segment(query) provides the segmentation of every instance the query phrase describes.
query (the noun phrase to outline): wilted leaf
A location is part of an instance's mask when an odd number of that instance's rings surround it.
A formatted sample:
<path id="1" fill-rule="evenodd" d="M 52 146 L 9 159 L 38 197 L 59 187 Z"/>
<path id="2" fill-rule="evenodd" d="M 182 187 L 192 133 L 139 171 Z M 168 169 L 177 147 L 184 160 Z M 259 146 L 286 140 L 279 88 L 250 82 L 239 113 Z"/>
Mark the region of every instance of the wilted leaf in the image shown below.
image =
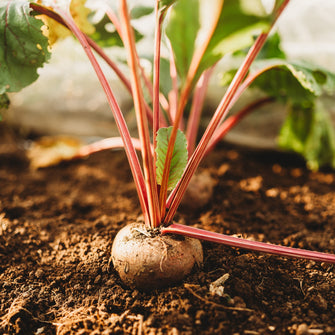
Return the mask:
<path id="1" fill-rule="evenodd" d="M 178 131 L 177 136 L 174 148 L 171 162 L 170 169 L 168 184 L 168 190 L 172 190 L 174 188 L 181 177 L 187 163 L 188 157 L 187 147 L 187 143 L 185 135 L 179 130 Z M 157 145 L 156 150 L 157 158 L 156 167 L 157 183 L 161 185 L 164 168 L 168 146 L 168 143 L 171 135 L 172 127 L 162 128 L 157 132 Z"/>
<path id="2" fill-rule="evenodd" d="M 70 5 L 70 12 L 74 20 L 83 33 L 87 33 L 85 34 L 90 35 L 95 32 L 95 27 L 89 22 L 88 18 L 91 13 L 90 9 L 85 6 L 86 0 L 71 0 Z M 45 35 L 48 37 L 50 45 L 53 45 L 57 40 L 67 38 L 65 37 L 71 36 L 71 32 L 65 27 L 56 21 L 49 17 L 45 15 L 39 15 L 38 17 L 42 19 L 45 25 L 48 28 L 43 30 Z"/>
<path id="3" fill-rule="evenodd" d="M 95 30 L 94 26 L 92 24 L 88 19 L 90 14 L 91 14 L 91 10 L 89 8 L 85 7 L 86 1 L 87 0 L 72 0 L 70 4 L 70 12 L 74 20 L 82 32 L 86 33 L 87 35 L 91 35 Z"/>
<path id="4" fill-rule="evenodd" d="M 64 160 L 68 160 L 74 158 L 78 153 L 82 145 L 80 141 L 73 137 L 57 136 L 53 137 L 49 136 L 50 137 L 43 137 L 37 141 L 33 143 L 28 151 L 28 157 L 30 160 L 30 164 L 33 169 L 36 169 L 51 166 L 59 163 Z"/>

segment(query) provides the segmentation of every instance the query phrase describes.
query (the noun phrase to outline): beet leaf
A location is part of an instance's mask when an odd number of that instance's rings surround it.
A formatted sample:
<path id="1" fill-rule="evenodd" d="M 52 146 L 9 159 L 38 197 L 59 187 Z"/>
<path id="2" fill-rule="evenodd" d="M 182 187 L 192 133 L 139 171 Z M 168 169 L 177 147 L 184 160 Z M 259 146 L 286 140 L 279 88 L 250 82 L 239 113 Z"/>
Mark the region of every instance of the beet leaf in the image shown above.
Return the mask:
<path id="1" fill-rule="evenodd" d="M 186 78 L 192 59 L 195 48 L 196 47 L 195 42 L 200 27 L 199 16 L 199 0 L 189 0 L 191 1 L 180 0 L 174 5 L 170 13 L 169 22 L 166 29 L 166 33 L 171 43 L 179 76 L 183 82 Z"/>
<path id="2" fill-rule="evenodd" d="M 313 170 L 318 170 L 320 167 L 325 166 L 335 168 L 335 133 L 329 115 L 323 105 L 322 101 L 319 99 L 310 107 L 304 107 L 300 105 L 290 105 L 290 110 L 280 132 L 278 140 L 279 146 L 284 149 L 296 152 L 302 155 L 306 160 L 308 167 Z"/>
<path id="3" fill-rule="evenodd" d="M 286 61 L 281 59 L 256 60 L 251 68 L 251 74 L 260 73 L 250 87 L 258 87 L 271 96 L 278 98 L 285 101 L 289 100 L 298 103 L 306 102 L 306 100 L 311 100 L 325 92 L 326 93 L 331 94 L 335 92 L 335 74 L 327 70 L 305 62 L 300 62 Z"/>
<path id="4" fill-rule="evenodd" d="M 185 135 L 179 130 L 178 130 L 175 144 L 173 152 L 173 156 L 171 161 L 169 178 L 168 183 L 168 190 L 172 190 L 176 185 L 180 178 L 186 166 L 188 158 L 187 145 L 187 141 Z M 157 182 L 160 186 L 161 183 L 166 156 L 169 139 L 171 135 L 172 127 L 166 128 L 160 128 L 157 134 L 157 143 L 156 152 L 157 156 L 156 165 L 156 170 Z"/>
<path id="5" fill-rule="evenodd" d="M 195 83 L 203 71 L 213 65 L 226 54 L 248 47 L 253 44 L 255 35 L 268 30 L 273 18 L 264 11 L 261 1 L 257 0 L 252 1 L 252 6 L 248 6 L 248 1 L 225 0 L 222 6 L 222 1 L 216 1 L 192 0 L 191 5 L 189 1 L 181 0 L 176 3 L 172 9 L 166 30 L 168 38 L 169 38 L 173 49 L 177 69 L 183 83 L 191 63 L 193 51 L 197 49 L 203 42 L 203 38 L 208 38 L 208 31 L 212 31 L 210 40 L 203 55 L 198 70 L 192 81 Z M 208 19 L 209 17 L 213 18 L 211 23 Z M 190 16 L 185 20 L 185 14 Z M 215 23 L 214 30 L 211 24 Z"/>
<path id="6" fill-rule="evenodd" d="M 42 35 L 41 30 L 43 22 L 31 15 L 32 11 L 27 1 L 2 1 L 0 4 L 0 22 L 6 23 L 0 25 L 0 66 L 1 70 L 0 83 L 0 94 L 7 92 L 15 92 L 20 90 L 35 81 L 38 77 L 37 69 L 42 66 L 50 57 L 48 49 L 48 39 Z"/>

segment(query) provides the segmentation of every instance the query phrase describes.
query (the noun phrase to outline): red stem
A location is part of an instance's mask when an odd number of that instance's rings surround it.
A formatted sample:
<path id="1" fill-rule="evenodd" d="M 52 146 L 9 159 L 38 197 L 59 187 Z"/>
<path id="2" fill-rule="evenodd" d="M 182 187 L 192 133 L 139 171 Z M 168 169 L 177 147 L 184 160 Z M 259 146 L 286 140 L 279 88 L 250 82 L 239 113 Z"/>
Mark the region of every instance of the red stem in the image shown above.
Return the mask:
<path id="1" fill-rule="evenodd" d="M 102 59 L 109 65 L 125 86 L 131 95 L 132 93 L 131 85 L 129 81 L 116 64 L 116 63 L 111 60 L 106 54 L 102 48 L 94 41 L 86 35 L 84 34 L 89 44 Z M 69 28 L 60 15 L 59 15 L 48 8 L 42 6 L 37 4 L 31 3 L 30 6 L 36 11 L 40 13 L 48 16 L 64 26 L 64 27 Z M 119 23 L 115 15 L 111 10 L 107 10 L 107 14 L 111 21 L 115 26 L 121 38 L 121 34 L 119 31 L 120 28 Z M 151 124 L 153 120 L 152 112 L 148 104 L 145 101 L 145 106 L 148 119 Z M 165 122 L 164 118 L 162 122 Z"/>
<path id="2" fill-rule="evenodd" d="M 140 58 L 138 58 L 138 65 L 142 79 L 148 91 L 148 92 L 152 102 L 153 100 L 153 87 L 151 82 L 148 78 L 143 67 L 141 66 L 140 62 Z M 169 107 L 169 105 L 164 95 L 160 93 L 159 94 L 159 101 L 163 109 L 167 110 Z M 161 114 L 160 104 L 159 107 L 159 121 L 162 126 L 166 127 L 167 125 L 166 121 L 162 113 Z M 152 126 L 153 124 L 153 112 L 147 104 L 145 101 L 146 107 L 147 105 L 150 110 L 150 120 Z"/>
<path id="3" fill-rule="evenodd" d="M 168 114 L 170 121 L 172 125 L 175 121 L 176 115 L 178 107 L 178 99 L 179 95 L 178 84 L 178 79 L 176 66 L 175 61 L 173 55 L 172 47 L 170 42 L 168 39 L 167 43 L 169 47 L 170 51 L 170 75 L 172 84 L 172 88 L 170 92 L 169 93 L 169 109 Z"/>
<path id="4" fill-rule="evenodd" d="M 264 33 L 259 36 L 247 55 L 243 63 L 237 72 L 232 82 L 228 88 L 217 109 L 209 124 L 196 149 L 191 157 L 183 174 L 179 182 L 170 195 L 167 205 L 169 211 L 164 220 L 164 223 L 168 223 L 172 220 L 189 183 L 192 177 L 205 154 L 207 145 L 208 145 L 215 131 L 219 125 L 221 120 L 223 119 L 229 110 L 230 103 L 234 96 L 240 84 L 247 73 L 252 62 L 255 58 L 263 45 L 268 35 Z"/>
<path id="5" fill-rule="evenodd" d="M 159 2 L 160 1 L 156 0 L 155 7 L 155 15 L 156 19 L 155 26 L 155 43 L 153 76 L 153 145 L 156 149 L 156 136 L 157 132 L 160 127 L 160 122 L 159 118 L 160 112 L 159 98 L 160 90 L 159 86 L 160 80 L 160 65 L 161 43 L 161 25 L 164 17 L 164 13 L 160 13 L 159 8 Z"/>
<path id="6" fill-rule="evenodd" d="M 118 19 L 116 14 L 109 6 L 106 10 L 106 14 L 114 26 L 121 39 L 122 40 L 123 40 L 122 33 L 121 25 L 119 19 Z"/>
<path id="7" fill-rule="evenodd" d="M 122 35 L 122 31 L 120 22 L 117 17 L 113 10 L 110 7 L 106 12 L 107 15 L 115 27 L 122 41 L 124 42 L 124 39 Z M 137 60 L 141 75 L 152 99 L 153 99 L 153 90 L 152 86 L 139 62 L 139 59 Z M 153 125 L 153 118 L 154 120 L 153 113 L 148 105 L 145 101 L 145 106 L 147 111 L 147 115 L 151 125 Z M 168 104 L 164 96 L 163 95 L 159 95 L 163 108 L 168 108 Z M 160 116 L 160 122 L 166 127 L 166 123 L 164 117 Z"/>
<path id="8" fill-rule="evenodd" d="M 156 184 L 156 178 L 153 157 L 151 152 L 151 148 L 147 117 L 145 112 L 144 97 L 139 76 L 138 57 L 136 50 L 134 34 L 131 25 L 126 0 L 121 0 L 120 5 L 120 18 L 123 30 L 122 33 L 123 40 L 125 47 L 128 52 L 128 63 L 132 77 L 132 87 L 135 111 L 136 115 L 140 141 L 142 145 L 142 154 L 146 188 L 147 192 L 150 221 L 151 228 L 157 227 L 160 223 L 160 217 Z"/>
<path id="9" fill-rule="evenodd" d="M 110 59 L 99 45 L 94 41 L 86 35 L 85 36 L 89 44 L 99 55 L 113 70 L 130 93 L 131 93 L 131 86 L 129 81 L 126 77 L 114 62 Z M 42 5 L 31 3 L 30 5 L 32 9 L 38 12 L 51 18 L 65 27 L 69 29 L 69 28 L 66 23 L 60 15 L 53 11 L 48 8 L 47 8 Z M 114 21 L 113 24 L 115 24 Z"/>
<path id="10" fill-rule="evenodd" d="M 175 188 L 171 193 L 167 202 L 167 207 L 169 210 L 164 219 L 164 223 L 166 224 L 170 222 L 174 216 L 183 196 L 192 177 L 206 152 L 206 149 L 214 133 L 221 122 L 226 116 L 229 111 L 229 109 L 239 87 L 247 73 L 252 63 L 263 46 L 270 30 L 266 33 L 262 33 L 257 39 L 254 44 L 250 49 L 242 64 L 235 75 L 219 105 L 195 151 L 191 157 L 183 174 L 179 182 Z M 272 24 L 273 25 L 290 0 L 285 0 L 277 10 L 275 18 Z"/>
<path id="11" fill-rule="evenodd" d="M 270 102 L 274 100 L 272 97 L 268 97 L 255 102 L 254 102 L 247 106 L 235 115 L 231 116 L 225 121 L 222 124 L 214 133 L 206 150 L 205 156 L 206 155 L 213 150 L 215 146 L 226 134 L 233 127 L 243 118 L 247 115 L 253 110 L 261 106 L 266 103 Z M 232 107 L 242 94 L 253 82 L 256 78 L 265 72 L 276 66 L 277 65 L 270 65 L 268 66 L 248 75 L 236 92 L 236 93 L 229 105 L 228 110 Z"/>
<path id="12" fill-rule="evenodd" d="M 191 63 L 187 74 L 184 86 L 181 93 L 176 115 L 171 133 L 168 144 L 164 167 L 162 176 L 162 180 L 159 199 L 160 203 L 161 217 L 165 217 L 166 208 L 166 204 L 170 167 L 175 143 L 180 122 L 182 118 L 184 109 L 192 89 L 193 82 L 200 65 L 202 58 L 205 53 L 211 38 L 215 31 L 217 24 L 219 20 L 220 14 L 223 4 L 223 0 L 219 0 L 221 1 L 217 1 L 218 11 L 212 21 L 210 29 L 206 39 L 204 41 L 195 51 L 192 57 Z"/>
<path id="13" fill-rule="evenodd" d="M 200 78 L 196 86 L 193 99 L 189 118 L 188 119 L 186 134 L 188 145 L 188 152 L 190 156 L 194 152 L 199 125 L 207 90 L 210 77 L 213 71 L 214 67 L 212 67 L 204 72 Z"/>
<path id="14" fill-rule="evenodd" d="M 82 146 L 77 153 L 74 158 L 79 158 L 87 156 L 100 151 L 114 149 L 123 148 L 124 150 L 124 143 L 121 137 L 112 137 L 110 138 L 105 138 L 101 140 L 85 145 Z M 136 150 L 140 151 L 142 147 L 141 144 L 140 140 L 136 138 L 131 138 L 133 145 Z"/>
<path id="15" fill-rule="evenodd" d="M 145 219 L 148 224 L 149 221 L 147 203 L 147 197 L 145 188 L 145 184 L 142 172 L 135 149 L 133 146 L 130 134 L 118 104 L 108 82 L 100 66 L 95 57 L 85 36 L 76 25 L 72 18 L 65 13 L 59 10 L 62 16 L 62 19 L 65 24 L 77 38 L 81 44 L 91 63 L 104 90 L 109 104 L 113 113 L 117 126 L 121 135 L 134 179 L 140 202 L 141 207 L 144 214 Z M 33 9 L 42 14 L 48 14 L 50 10 L 40 5 L 30 4 Z"/>
<path id="16" fill-rule="evenodd" d="M 255 241 L 251 241 L 246 239 L 225 235 L 179 224 L 171 224 L 170 226 L 161 228 L 161 234 L 176 234 L 222 244 L 229 246 L 241 248 L 256 251 L 267 253 L 280 256 L 299 258 L 307 259 L 335 264 L 335 255 L 319 252 L 276 245 Z"/>
<path id="17" fill-rule="evenodd" d="M 119 77 L 120 79 L 125 85 L 128 91 L 132 94 L 132 90 L 130 82 L 128 80 L 122 73 L 113 61 L 104 53 L 103 49 L 98 46 L 94 41 L 87 37 L 88 40 L 90 44 L 93 48 L 106 62 L 114 71 Z M 121 25 L 116 15 L 112 9 L 111 8 L 107 8 L 106 13 L 108 17 L 114 26 L 122 41 L 123 41 L 122 33 L 121 29 Z M 153 117 L 152 112 L 149 105 L 145 102 L 144 102 L 147 115 L 147 116 L 150 123 L 151 125 L 153 121 Z"/>
<path id="18" fill-rule="evenodd" d="M 214 148 L 219 141 L 236 125 L 246 116 L 256 109 L 270 102 L 274 101 L 274 98 L 270 97 L 266 97 L 261 99 L 257 100 L 246 106 L 235 114 L 226 119 L 219 127 L 215 132 L 206 149 L 205 155 L 208 155 Z"/>

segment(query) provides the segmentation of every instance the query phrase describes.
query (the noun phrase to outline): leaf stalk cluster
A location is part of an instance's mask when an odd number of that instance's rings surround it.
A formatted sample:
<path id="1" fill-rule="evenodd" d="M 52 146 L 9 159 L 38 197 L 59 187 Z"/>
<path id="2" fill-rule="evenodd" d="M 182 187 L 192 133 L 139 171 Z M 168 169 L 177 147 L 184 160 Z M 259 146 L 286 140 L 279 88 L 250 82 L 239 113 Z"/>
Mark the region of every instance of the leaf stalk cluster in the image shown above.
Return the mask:
<path id="1" fill-rule="evenodd" d="M 119 146 L 124 147 L 135 183 L 140 204 L 146 225 L 153 229 L 161 226 L 161 234 L 174 233 L 238 247 L 242 247 L 279 255 L 305 258 L 335 263 L 335 256 L 314 252 L 243 240 L 176 224 L 171 224 L 188 185 L 205 155 L 209 153 L 223 136 L 236 124 L 253 110 L 274 100 L 272 96 L 260 99 L 243 108 L 236 114 L 227 118 L 229 111 L 244 91 L 268 70 L 272 69 L 273 65 L 251 72 L 250 68 L 266 42 L 272 27 L 287 5 L 290 0 L 277 0 L 272 14 L 264 22 L 258 23 L 252 15 L 245 16 L 252 27 L 262 27 L 261 31 L 253 41 L 208 124 L 198 144 L 197 139 L 202 111 L 209 82 L 215 66 L 222 54 L 216 50 L 227 50 L 234 52 L 250 44 L 251 34 L 248 38 L 240 39 L 240 32 L 228 33 L 221 28 L 227 18 L 224 13 L 226 6 L 228 14 L 234 13 L 236 2 L 229 0 L 216 0 L 211 20 L 199 45 L 193 40 L 193 57 L 185 56 L 186 68 L 182 68 L 177 54 L 181 52 L 173 38 L 175 32 L 173 27 L 169 28 L 167 46 L 170 51 L 170 65 L 171 89 L 167 99 L 161 92 L 161 52 L 163 36 L 163 24 L 171 11 L 185 5 L 186 0 L 174 1 L 154 1 L 155 26 L 153 64 L 153 81 L 149 79 L 140 64 L 140 58 L 137 52 L 134 32 L 126 0 L 121 0 L 117 14 L 110 7 L 106 11 L 106 15 L 114 25 L 127 53 L 127 61 L 130 73 L 130 80 L 126 76 L 99 45 L 82 31 L 68 12 L 58 7 L 50 8 L 38 3 L 30 2 L 30 8 L 35 12 L 47 16 L 69 29 L 81 44 L 103 88 L 120 134 L 120 138 L 107 139 L 96 145 L 86 146 L 81 152 L 82 156 L 103 148 Z M 139 139 L 132 138 L 124 117 L 109 83 L 98 62 L 96 54 L 100 56 L 114 71 L 132 96 L 135 110 Z M 179 148 L 188 151 L 189 158 L 185 166 L 175 163 Z M 184 149 L 181 131 L 184 127 L 186 105 L 192 99 L 189 117 L 186 126 L 186 144 Z M 144 88 L 149 92 L 150 102 L 146 102 Z M 137 154 L 136 150 L 141 152 L 142 165 Z M 168 125 L 172 125 L 168 131 L 161 133 Z M 162 142 L 166 143 L 166 150 L 161 148 Z M 178 177 L 177 181 L 171 180 L 172 176 Z M 157 167 L 161 166 L 159 173 L 159 183 Z M 176 167 L 180 172 L 172 171 Z M 183 23 L 177 20 L 176 24 Z"/>

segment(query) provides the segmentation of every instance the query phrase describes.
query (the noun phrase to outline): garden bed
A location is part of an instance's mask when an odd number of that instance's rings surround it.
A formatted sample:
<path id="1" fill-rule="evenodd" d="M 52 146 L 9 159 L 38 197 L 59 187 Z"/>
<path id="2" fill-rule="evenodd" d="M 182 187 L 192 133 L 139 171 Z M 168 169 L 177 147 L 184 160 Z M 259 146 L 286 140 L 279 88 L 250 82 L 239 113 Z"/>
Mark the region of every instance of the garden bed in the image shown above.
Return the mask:
<path id="1" fill-rule="evenodd" d="M 328 264 L 266 255 L 204 242 L 204 267 L 187 278 L 178 286 L 148 293 L 144 293 L 124 287 L 110 262 L 111 245 L 116 232 L 127 223 L 137 220 L 140 210 L 132 177 L 123 151 L 97 153 L 86 159 L 62 163 L 58 166 L 32 171 L 23 149 L 26 142 L 3 123 L 0 127 L 0 334 L 11 334 L 287 334 L 335 334 L 335 281 L 334 266 Z M 205 207 L 196 211 L 181 207 L 177 218 L 190 225 L 218 232 L 241 235 L 247 238 L 295 247 L 335 253 L 335 173 L 330 171 L 312 172 L 306 170 L 302 161 L 295 156 L 269 151 L 251 151 L 224 143 L 204 161 L 201 170 L 206 169 L 217 182 L 212 201 Z M 224 285 L 225 297 L 210 294 L 209 285 L 228 272 L 229 278 Z"/>

